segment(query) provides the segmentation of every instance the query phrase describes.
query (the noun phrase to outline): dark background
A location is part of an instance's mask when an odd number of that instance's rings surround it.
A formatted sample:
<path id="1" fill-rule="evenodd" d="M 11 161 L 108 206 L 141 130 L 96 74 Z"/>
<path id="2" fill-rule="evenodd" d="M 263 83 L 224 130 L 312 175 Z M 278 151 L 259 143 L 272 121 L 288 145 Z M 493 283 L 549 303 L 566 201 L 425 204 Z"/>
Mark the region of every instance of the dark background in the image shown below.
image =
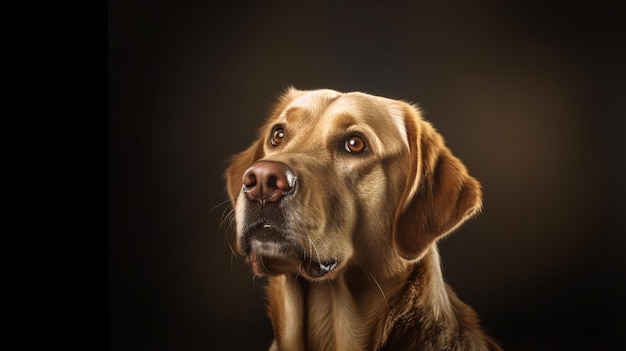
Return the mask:
<path id="1" fill-rule="evenodd" d="M 271 340 L 271 329 L 264 311 L 263 279 L 254 279 L 249 269 L 230 252 L 228 226 L 219 225 L 229 208 L 222 176 L 229 156 L 249 146 L 271 103 L 289 84 L 301 89 L 331 88 L 343 91 L 360 91 L 417 102 L 486 191 L 484 212 L 440 244 L 445 277 L 462 299 L 477 310 L 486 329 L 510 350 L 624 350 L 626 216 L 625 125 L 624 11 L 614 2 L 599 2 L 493 1 L 413 1 L 410 6 L 386 2 L 288 2 L 268 1 L 246 2 L 110 0 L 109 5 L 109 159 L 109 341 L 111 350 L 266 350 Z"/>

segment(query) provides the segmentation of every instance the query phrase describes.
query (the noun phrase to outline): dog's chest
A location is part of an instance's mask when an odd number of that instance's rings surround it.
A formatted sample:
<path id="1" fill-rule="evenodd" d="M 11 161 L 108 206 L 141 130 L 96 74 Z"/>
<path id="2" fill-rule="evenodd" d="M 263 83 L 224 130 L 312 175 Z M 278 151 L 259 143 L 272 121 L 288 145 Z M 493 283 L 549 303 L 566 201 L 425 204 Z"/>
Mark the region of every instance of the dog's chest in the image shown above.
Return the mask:
<path id="1" fill-rule="evenodd" d="M 362 350 L 366 348 L 364 344 L 367 335 L 363 321 L 359 316 L 357 307 L 341 281 L 337 281 L 332 284 L 319 285 L 315 284 L 310 285 L 306 295 L 307 317 L 307 343 L 312 350 Z"/>
<path id="2" fill-rule="evenodd" d="M 278 343 L 283 349 L 302 349 L 314 351 L 331 350 L 364 350 L 368 348 L 367 342 L 369 333 L 364 319 L 358 314 L 358 309 L 341 279 L 327 284 L 312 284 L 305 282 L 285 281 L 283 318 L 280 318 L 284 323 L 281 329 L 285 331 Z"/>

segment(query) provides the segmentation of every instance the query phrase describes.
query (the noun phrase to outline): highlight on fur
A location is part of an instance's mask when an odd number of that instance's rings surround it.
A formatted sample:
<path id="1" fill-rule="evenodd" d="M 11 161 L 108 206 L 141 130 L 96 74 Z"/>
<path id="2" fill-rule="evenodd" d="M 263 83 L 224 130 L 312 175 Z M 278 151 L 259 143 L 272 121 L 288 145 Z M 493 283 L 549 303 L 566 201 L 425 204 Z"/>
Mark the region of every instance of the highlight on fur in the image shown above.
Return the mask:
<path id="1" fill-rule="evenodd" d="M 405 102 L 358 92 L 342 93 L 328 89 L 305 91 L 289 88 L 278 101 L 250 147 L 233 157 L 226 171 L 226 184 L 235 217 L 234 250 L 248 261 L 255 275 L 267 277 L 268 313 L 276 336 L 270 350 L 500 350 L 499 345 L 482 331 L 476 313 L 459 299 L 443 279 L 437 242 L 482 210 L 481 186 L 446 146 L 442 137 L 422 116 L 417 107 Z"/>

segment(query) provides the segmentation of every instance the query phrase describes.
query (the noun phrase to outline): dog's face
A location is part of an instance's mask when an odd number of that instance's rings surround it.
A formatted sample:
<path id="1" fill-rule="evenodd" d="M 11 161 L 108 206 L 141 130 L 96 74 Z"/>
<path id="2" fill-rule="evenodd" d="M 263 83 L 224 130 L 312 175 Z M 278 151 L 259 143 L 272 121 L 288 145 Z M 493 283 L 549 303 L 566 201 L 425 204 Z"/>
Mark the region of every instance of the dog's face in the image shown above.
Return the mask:
<path id="1" fill-rule="evenodd" d="M 420 138 L 425 132 L 418 111 L 407 103 L 360 93 L 344 94 L 331 90 L 299 91 L 291 89 L 282 98 L 260 133 L 259 139 L 251 147 L 234 158 L 226 174 L 229 193 L 235 209 L 236 231 L 235 247 L 238 253 L 247 257 L 255 273 L 259 275 L 296 274 L 311 280 L 333 279 L 348 264 L 364 264 L 372 259 L 372 255 L 398 255 L 410 259 L 418 257 L 430 243 L 459 224 L 480 206 L 480 191 L 458 195 L 465 186 L 454 180 L 459 170 L 465 177 L 464 168 L 442 169 L 438 157 L 445 148 L 435 134 Z M 455 183 L 452 190 L 442 191 L 447 209 L 438 208 L 436 204 L 424 204 L 420 210 L 413 209 L 413 202 L 424 201 L 433 202 L 431 198 L 439 192 L 436 185 L 420 198 L 419 184 L 429 187 L 422 174 L 432 177 L 436 167 L 446 183 L 448 177 Z M 436 218 L 427 218 L 429 210 L 443 212 Z M 453 203 L 448 198 L 450 192 L 454 192 Z M 425 156 L 436 160 L 423 162 Z M 456 209 L 458 202 L 464 209 Z"/>

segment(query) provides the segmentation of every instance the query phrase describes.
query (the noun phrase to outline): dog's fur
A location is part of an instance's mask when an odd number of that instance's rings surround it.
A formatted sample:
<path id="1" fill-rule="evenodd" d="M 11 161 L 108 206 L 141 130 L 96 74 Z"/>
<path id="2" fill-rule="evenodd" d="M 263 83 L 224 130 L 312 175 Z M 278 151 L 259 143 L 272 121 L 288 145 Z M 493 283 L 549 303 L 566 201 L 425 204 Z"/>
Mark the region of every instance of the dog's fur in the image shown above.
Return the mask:
<path id="1" fill-rule="evenodd" d="M 235 249 L 250 262 L 256 275 L 268 276 L 269 315 L 276 336 L 270 350 L 500 350 L 499 346 L 480 329 L 477 314 L 459 299 L 443 280 L 436 242 L 479 211 L 482 205 L 480 185 L 445 145 L 443 139 L 428 122 L 424 121 L 416 107 L 404 102 L 357 92 L 341 93 L 331 90 L 301 91 L 291 88 L 280 99 L 253 145 L 233 158 L 226 174 L 229 195 L 234 208 L 236 225 Z M 283 178 L 283 189 L 270 199 L 265 195 L 252 196 L 249 192 L 256 183 L 248 174 L 262 168 L 274 181 Z M 356 141 L 357 147 L 351 149 L 348 140 Z M 366 148 L 358 147 L 362 140 Z"/>

